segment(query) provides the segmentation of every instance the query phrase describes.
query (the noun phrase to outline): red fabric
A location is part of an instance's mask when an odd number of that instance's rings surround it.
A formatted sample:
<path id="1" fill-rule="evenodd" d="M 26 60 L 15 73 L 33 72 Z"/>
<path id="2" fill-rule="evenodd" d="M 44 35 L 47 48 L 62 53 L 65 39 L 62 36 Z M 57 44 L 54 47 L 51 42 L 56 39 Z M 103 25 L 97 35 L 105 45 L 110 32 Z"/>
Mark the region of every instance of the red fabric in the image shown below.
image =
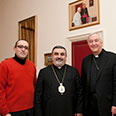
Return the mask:
<path id="1" fill-rule="evenodd" d="M 86 17 L 86 23 L 88 23 L 88 18 L 87 14 L 81 16 L 84 18 Z"/>
<path id="2" fill-rule="evenodd" d="M 36 69 L 34 65 L 31 61 L 27 60 L 26 59 L 26 63 L 23 65 L 20 64 L 12 58 L 9 59 L 4 61 L 0 64 L 0 112 L 3 116 L 9 112 L 13 112 L 20 111 L 32 108 L 33 107 L 34 93 L 34 88 L 36 81 Z"/>

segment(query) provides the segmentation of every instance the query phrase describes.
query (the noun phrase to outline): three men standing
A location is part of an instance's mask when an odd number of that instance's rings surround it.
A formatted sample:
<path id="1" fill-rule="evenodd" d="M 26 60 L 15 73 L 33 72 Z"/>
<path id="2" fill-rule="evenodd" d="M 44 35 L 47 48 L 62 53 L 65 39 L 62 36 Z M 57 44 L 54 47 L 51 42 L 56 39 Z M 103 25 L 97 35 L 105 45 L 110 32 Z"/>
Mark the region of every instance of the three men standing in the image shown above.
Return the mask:
<path id="1" fill-rule="evenodd" d="M 89 36 L 88 40 L 88 44 L 90 49 L 93 53 L 83 59 L 81 79 L 78 72 L 76 68 L 73 67 L 66 64 L 67 53 L 65 48 L 61 46 L 55 46 L 52 51 L 52 56 L 53 64 L 40 70 L 35 91 L 35 101 L 34 98 L 34 88 L 36 81 L 36 69 L 33 63 L 26 59 L 28 52 L 29 47 L 28 43 L 24 40 L 18 40 L 15 45 L 14 49 L 15 53 L 15 57 L 9 59 L 4 61 L 0 65 L 0 113 L 4 116 L 33 116 L 33 101 L 34 103 L 34 115 L 37 116 L 82 116 L 82 112 L 84 116 L 114 116 L 116 113 L 116 54 L 106 51 L 102 48 L 103 44 L 102 39 L 99 34 L 95 33 Z M 82 98 L 84 93 L 84 99 Z M 83 102 L 84 104 L 84 110 L 83 107 Z"/>

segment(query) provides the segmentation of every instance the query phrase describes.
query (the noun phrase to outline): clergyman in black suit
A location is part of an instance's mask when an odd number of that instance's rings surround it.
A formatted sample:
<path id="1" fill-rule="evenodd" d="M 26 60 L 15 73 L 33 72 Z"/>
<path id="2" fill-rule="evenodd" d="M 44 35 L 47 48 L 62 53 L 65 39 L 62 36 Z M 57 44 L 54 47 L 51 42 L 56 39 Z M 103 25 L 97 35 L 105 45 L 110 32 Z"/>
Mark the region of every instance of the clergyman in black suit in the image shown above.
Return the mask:
<path id="1" fill-rule="evenodd" d="M 101 33 L 92 33 L 88 38 L 88 43 L 89 47 L 93 54 L 91 54 L 87 56 L 83 59 L 82 66 L 82 75 L 81 73 L 82 78 L 82 82 L 84 89 L 84 116 L 114 116 L 116 113 L 116 54 L 105 50 L 102 48 L 103 44 L 102 38 L 100 34 Z"/>
<path id="2" fill-rule="evenodd" d="M 85 24 L 89 22 L 89 15 L 88 10 L 85 3 L 82 3 L 82 8 L 80 14 L 81 14 L 81 18 L 82 24 Z"/>
<path id="3" fill-rule="evenodd" d="M 67 64 L 66 63 L 67 54 L 66 49 L 62 46 L 55 46 L 52 50 L 52 58 L 53 64 L 44 68 L 40 70 L 38 77 L 37 83 L 35 91 L 34 110 L 35 115 L 33 116 L 82 116 L 82 102 L 83 98 L 81 80 L 79 74 L 76 68 L 73 67 Z"/>

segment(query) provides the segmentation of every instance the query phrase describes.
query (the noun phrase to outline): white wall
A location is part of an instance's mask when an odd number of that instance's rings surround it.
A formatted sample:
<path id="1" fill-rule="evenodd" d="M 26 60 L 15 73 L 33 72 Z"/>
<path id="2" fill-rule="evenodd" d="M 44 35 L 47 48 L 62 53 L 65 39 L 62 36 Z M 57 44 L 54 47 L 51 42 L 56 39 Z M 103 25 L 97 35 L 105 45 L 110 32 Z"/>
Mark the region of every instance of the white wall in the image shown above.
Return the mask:
<path id="1" fill-rule="evenodd" d="M 50 0 L 52 1 L 46 0 L 43 0 L 39 1 L 39 7 L 37 8 L 41 9 L 38 11 L 40 11 L 38 17 L 39 15 L 38 20 L 39 20 L 38 24 L 39 28 L 38 39 L 38 66 L 40 67 L 42 66 L 43 68 L 44 60 L 44 55 L 42 54 L 47 53 L 51 52 L 51 50 L 55 45 L 60 44 L 64 46 L 65 44 L 66 32 L 67 24 L 66 26 L 67 22 L 67 17 L 66 13 L 67 11 L 66 7 L 67 8 L 65 0 Z"/>
<path id="2" fill-rule="evenodd" d="M 116 47 L 115 42 L 116 44 L 115 35 L 115 22 L 116 16 L 114 12 L 115 12 L 116 8 L 115 6 L 116 2 L 115 0 L 112 0 L 112 4 L 110 0 L 99 0 L 100 2 L 100 24 L 95 26 L 92 26 L 71 31 L 68 30 L 68 6 L 69 2 L 73 2 L 74 0 L 23 0 L 0 0 L 0 51 L 0 61 L 1 61 L 5 58 L 6 58 L 10 57 L 14 55 L 14 53 L 12 49 L 16 40 L 18 39 L 18 21 L 19 21 L 32 16 L 37 15 L 38 19 L 38 23 L 37 48 L 37 65 L 38 69 L 44 67 L 44 53 L 49 53 L 54 46 L 58 44 L 65 46 L 66 46 L 68 50 L 67 42 L 67 38 L 69 37 L 76 36 L 88 33 L 95 31 L 99 31 L 103 30 L 104 34 L 104 45 L 105 49 L 106 49 L 116 52 Z M 67 63 L 71 63 L 69 57 Z"/>

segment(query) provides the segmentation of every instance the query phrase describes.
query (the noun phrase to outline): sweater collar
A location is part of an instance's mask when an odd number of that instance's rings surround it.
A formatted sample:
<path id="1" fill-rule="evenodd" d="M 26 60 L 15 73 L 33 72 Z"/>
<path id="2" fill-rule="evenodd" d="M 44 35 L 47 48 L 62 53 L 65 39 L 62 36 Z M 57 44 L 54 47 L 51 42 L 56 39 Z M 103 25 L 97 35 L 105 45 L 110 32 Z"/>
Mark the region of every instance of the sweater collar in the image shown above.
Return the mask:
<path id="1" fill-rule="evenodd" d="M 24 65 L 26 61 L 26 57 L 25 59 L 21 59 L 15 54 L 16 55 L 12 58 L 22 65 Z"/>

